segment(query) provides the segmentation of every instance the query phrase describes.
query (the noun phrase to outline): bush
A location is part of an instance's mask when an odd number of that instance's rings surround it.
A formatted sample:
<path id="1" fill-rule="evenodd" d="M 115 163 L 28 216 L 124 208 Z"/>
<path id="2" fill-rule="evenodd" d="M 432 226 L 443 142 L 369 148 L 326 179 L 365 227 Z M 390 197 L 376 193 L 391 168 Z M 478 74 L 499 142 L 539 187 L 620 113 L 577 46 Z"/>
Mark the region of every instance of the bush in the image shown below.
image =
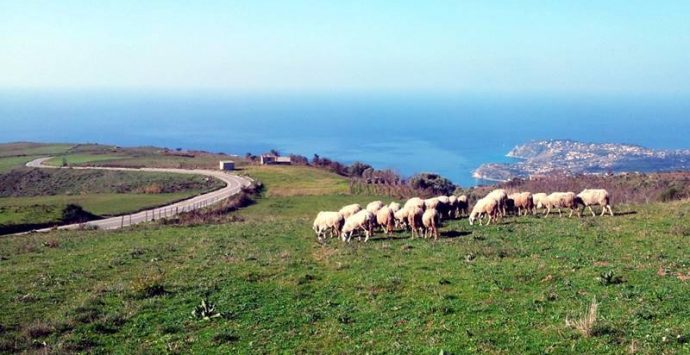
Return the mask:
<path id="1" fill-rule="evenodd" d="M 455 191 L 456 187 L 451 181 L 437 174 L 429 173 L 422 173 L 414 176 L 409 180 L 409 185 L 416 189 L 421 190 L 430 190 L 433 194 L 450 195 Z"/>
<path id="2" fill-rule="evenodd" d="M 136 278 L 132 283 L 132 289 L 134 293 L 138 296 L 142 298 L 147 298 L 157 296 L 166 293 L 164 285 L 164 274 L 159 269 L 154 271 L 150 271 Z"/>

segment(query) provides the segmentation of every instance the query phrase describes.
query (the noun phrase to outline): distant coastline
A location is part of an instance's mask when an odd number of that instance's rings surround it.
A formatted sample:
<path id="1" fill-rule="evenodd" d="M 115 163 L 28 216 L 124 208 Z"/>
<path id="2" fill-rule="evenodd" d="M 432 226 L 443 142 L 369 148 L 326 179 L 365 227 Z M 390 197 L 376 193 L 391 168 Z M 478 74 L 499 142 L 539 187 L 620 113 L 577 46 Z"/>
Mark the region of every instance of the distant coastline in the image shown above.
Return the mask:
<path id="1" fill-rule="evenodd" d="M 634 172 L 657 172 L 690 170 L 690 149 L 658 150 L 647 148 L 637 145 L 609 143 L 588 143 L 571 140 L 539 140 L 516 146 L 505 156 L 519 161 L 512 163 L 489 163 L 483 164 L 473 172 L 473 176 L 478 179 L 500 182 L 508 181 L 514 178 L 528 178 L 549 175 L 558 173 L 567 175 L 582 174 L 600 174 Z"/>

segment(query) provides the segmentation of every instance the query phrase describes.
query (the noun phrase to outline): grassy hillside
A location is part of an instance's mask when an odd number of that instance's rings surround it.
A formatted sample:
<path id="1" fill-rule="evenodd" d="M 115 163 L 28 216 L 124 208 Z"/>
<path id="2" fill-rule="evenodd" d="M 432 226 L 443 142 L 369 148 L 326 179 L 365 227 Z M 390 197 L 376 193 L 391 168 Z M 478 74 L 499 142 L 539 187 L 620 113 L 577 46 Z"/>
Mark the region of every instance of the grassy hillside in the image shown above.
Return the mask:
<path id="1" fill-rule="evenodd" d="M 138 150 L 119 152 L 117 156 L 104 153 L 114 148 L 100 145 L 50 145 L 31 143 L 0 144 L 0 234 L 24 231 L 61 223 L 62 209 L 68 204 L 80 204 L 88 213 L 104 217 L 142 210 L 163 205 L 223 187 L 223 182 L 203 176 L 155 173 L 63 169 L 31 169 L 24 167 L 25 162 L 41 157 L 53 155 L 60 157 L 64 153 L 69 164 L 80 164 L 89 165 L 114 159 L 131 159 Z M 162 163 L 167 161 L 161 157 Z"/>
<path id="2" fill-rule="evenodd" d="M 241 211 L 227 224 L 186 227 L 154 225 L 113 232 L 75 230 L 0 239 L 0 302 L 8 307 L 0 315 L 0 351 L 49 348 L 54 351 L 272 353 L 278 352 L 375 353 L 469 353 L 623 353 L 632 349 L 645 353 L 690 352 L 689 296 L 690 202 L 617 206 L 614 218 L 510 218 L 490 227 L 469 226 L 465 219 L 444 223 L 440 241 L 413 240 L 403 231 L 388 239 L 380 234 L 368 243 L 354 242 L 347 246 L 335 239 L 318 245 L 309 226 L 317 210 L 334 209 L 349 202 L 368 202 L 373 196 L 348 196 L 340 186 L 317 196 L 311 186 L 324 184 L 320 179 L 332 179 L 332 187 L 344 184 L 341 178 L 285 168 L 250 172 L 265 179 L 267 190 L 255 205 Z M 581 319 L 596 296 L 598 320 L 586 335 L 565 324 Z M 191 314 L 204 298 L 211 302 L 220 316 L 208 319 L 196 318 Z M 305 187 L 302 191 L 289 189 L 295 184 Z"/>
<path id="3" fill-rule="evenodd" d="M 0 173 L 4 173 L 16 168 L 21 167 L 28 162 L 37 158 L 53 155 L 62 154 L 69 150 L 73 146 L 68 144 L 50 144 L 28 143 L 7 143 L 5 144 L 0 144 Z"/>

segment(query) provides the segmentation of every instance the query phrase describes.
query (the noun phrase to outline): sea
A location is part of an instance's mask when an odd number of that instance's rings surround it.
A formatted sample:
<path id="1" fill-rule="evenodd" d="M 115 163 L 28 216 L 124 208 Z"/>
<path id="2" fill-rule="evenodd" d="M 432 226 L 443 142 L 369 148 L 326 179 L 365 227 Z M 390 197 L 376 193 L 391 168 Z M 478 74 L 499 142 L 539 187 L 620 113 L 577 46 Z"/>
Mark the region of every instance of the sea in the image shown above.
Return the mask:
<path id="1" fill-rule="evenodd" d="M 93 142 L 123 146 L 155 146 L 223 152 L 243 155 L 248 152 L 256 154 L 275 149 L 284 154 L 300 154 L 311 158 L 315 154 L 347 163 L 362 161 L 380 169 L 394 169 L 405 177 L 420 172 L 438 173 L 465 187 L 485 183 L 472 177 L 473 170 L 483 163 L 511 161 L 504 155 L 516 145 L 539 139 L 569 139 L 599 143 L 606 142 L 636 144 L 652 148 L 669 149 L 690 148 L 690 100 L 686 97 L 669 95 L 663 96 L 507 95 L 400 93 L 391 94 L 295 93 L 246 94 L 203 92 L 111 91 L 10 90 L 0 92 L 0 142 L 28 141 L 89 143 Z"/>

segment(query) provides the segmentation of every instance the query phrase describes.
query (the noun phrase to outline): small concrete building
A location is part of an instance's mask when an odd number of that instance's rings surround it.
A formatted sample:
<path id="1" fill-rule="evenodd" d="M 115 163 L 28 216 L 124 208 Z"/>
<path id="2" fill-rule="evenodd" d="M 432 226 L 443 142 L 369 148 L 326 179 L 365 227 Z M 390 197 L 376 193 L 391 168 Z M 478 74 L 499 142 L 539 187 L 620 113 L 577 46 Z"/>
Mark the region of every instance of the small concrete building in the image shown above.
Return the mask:
<path id="1" fill-rule="evenodd" d="M 260 156 L 260 161 L 261 165 L 274 165 L 272 164 L 290 165 L 291 163 L 291 158 L 289 157 L 284 157 L 266 154 Z"/>
<path id="2" fill-rule="evenodd" d="M 228 161 L 230 160 L 226 161 L 220 161 L 219 164 L 219 169 L 222 170 L 227 171 L 231 171 L 235 169 L 235 165 L 234 161 Z"/>

